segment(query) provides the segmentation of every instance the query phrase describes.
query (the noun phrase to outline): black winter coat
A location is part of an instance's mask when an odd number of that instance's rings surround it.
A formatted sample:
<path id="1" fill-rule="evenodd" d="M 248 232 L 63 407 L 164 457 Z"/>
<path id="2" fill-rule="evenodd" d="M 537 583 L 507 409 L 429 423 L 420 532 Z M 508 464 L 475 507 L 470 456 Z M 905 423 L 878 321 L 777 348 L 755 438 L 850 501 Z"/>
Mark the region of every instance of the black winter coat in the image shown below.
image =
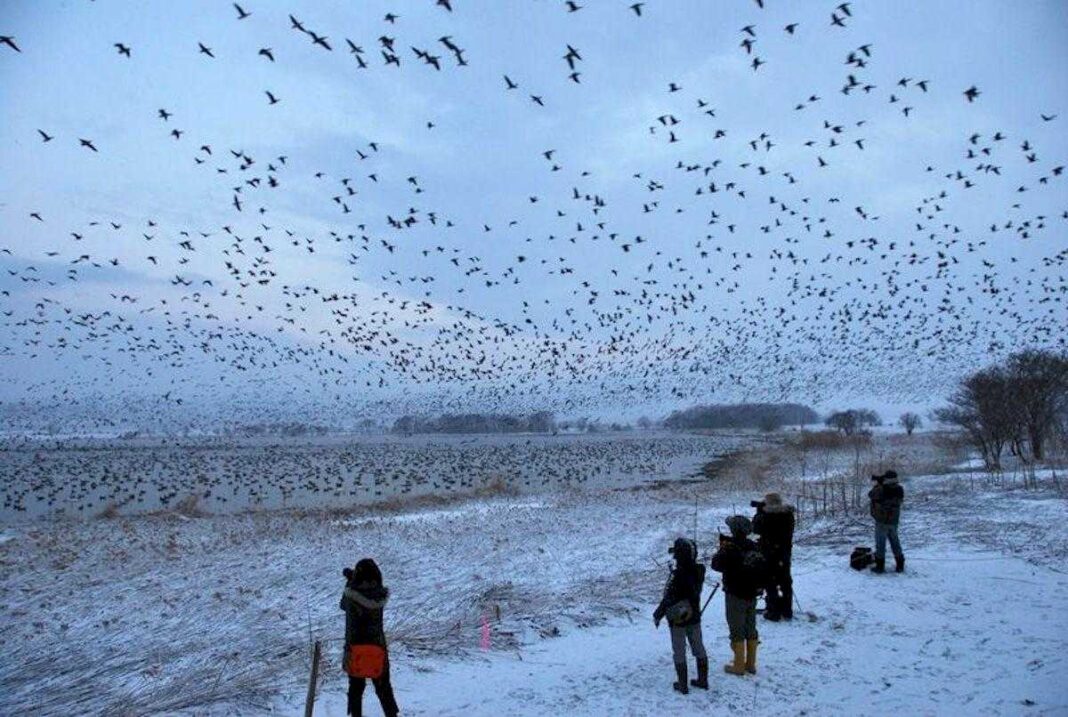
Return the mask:
<path id="1" fill-rule="evenodd" d="M 658 620 L 664 617 L 669 608 L 680 601 L 685 600 L 689 602 L 692 610 L 690 619 L 673 625 L 680 627 L 700 624 L 701 620 L 700 605 L 700 597 L 706 573 L 705 566 L 698 563 L 684 563 L 677 566 L 671 575 L 666 585 L 662 599 L 654 613 L 654 618 Z"/>
<path id="2" fill-rule="evenodd" d="M 763 586 L 749 572 L 744 566 L 743 561 L 746 552 L 758 549 L 757 545 L 747 538 L 733 538 L 728 541 L 721 542 L 720 548 L 711 560 L 711 568 L 723 574 L 722 584 L 724 592 L 735 597 L 748 600 L 756 598 Z"/>
<path id="3" fill-rule="evenodd" d="M 759 548 L 765 557 L 771 565 L 776 565 L 781 562 L 787 564 L 791 561 L 793 536 L 795 525 L 795 516 L 793 507 L 789 505 L 783 505 L 766 508 L 756 514 L 753 520 L 753 530 L 759 537 Z"/>
<path id="4" fill-rule="evenodd" d="M 380 646 L 384 649 L 387 647 L 383 623 L 383 611 L 388 598 L 388 589 L 381 585 L 364 583 L 357 586 L 349 585 L 345 588 L 340 603 L 340 608 L 345 611 L 346 617 L 345 640 L 347 644 L 371 644 Z"/>
<path id="5" fill-rule="evenodd" d="M 871 503 L 870 513 L 877 522 L 890 525 L 895 525 L 899 524 L 901 506 L 904 498 L 904 490 L 898 482 L 889 480 L 877 484 L 868 492 Z"/>

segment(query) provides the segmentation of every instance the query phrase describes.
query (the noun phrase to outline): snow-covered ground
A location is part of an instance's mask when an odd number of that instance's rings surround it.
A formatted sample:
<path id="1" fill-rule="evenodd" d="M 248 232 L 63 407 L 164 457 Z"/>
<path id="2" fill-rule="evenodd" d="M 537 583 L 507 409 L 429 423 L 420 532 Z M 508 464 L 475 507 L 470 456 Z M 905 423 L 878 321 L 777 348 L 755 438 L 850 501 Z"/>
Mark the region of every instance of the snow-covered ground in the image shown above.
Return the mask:
<path id="1" fill-rule="evenodd" d="M 825 523 L 805 527 L 795 551 L 794 581 L 801 611 L 793 623 L 762 623 L 759 675 L 742 678 L 725 675 L 720 666 L 729 655 L 721 596 L 715 596 L 704 618 L 705 642 L 713 658 L 712 690 L 681 696 L 670 690 L 673 674 L 667 631 L 655 629 L 650 618 L 652 602 L 635 603 L 636 613 L 592 628 L 567 627 L 559 637 L 539 639 L 515 649 L 488 652 L 456 660 L 395 660 L 393 684 L 405 715 L 693 715 L 722 714 L 965 715 L 1068 714 L 1068 574 L 1063 559 L 1068 552 L 1067 502 L 1051 490 L 996 489 L 971 491 L 962 478 L 919 477 L 908 481 L 909 500 L 900 529 L 909 564 L 904 575 L 859 573 L 848 568 L 847 555 L 853 544 L 869 544 L 866 521 L 857 518 L 842 528 Z M 315 714 L 340 717 L 346 713 L 342 685 L 335 678 L 320 697 Z M 370 689 L 365 697 L 366 714 L 380 713 Z"/>
<path id="2" fill-rule="evenodd" d="M 800 610 L 794 623 L 763 625 L 760 675 L 743 678 L 726 676 L 719 667 L 728 653 L 721 595 L 714 598 L 705 617 L 705 642 L 714 660 L 711 692 L 675 695 L 667 630 L 654 630 L 650 615 L 666 576 L 668 546 L 675 535 L 695 533 L 705 555 L 725 517 L 758 495 L 737 491 L 738 480 L 661 482 L 632 489 L 573 490 L 463 502 L 412 510 L 284 511 L 188 518 L 174 515 L 8 526 L 0 543 L 0 703 L 1 714 L 302 714 L 311 639 L 325 641 L 317 715 L 343 715 L 345 682 L 338 665 L 343 617 L 337 606 L 343 567 L 368 554 L 379 560 L 393 594 L 387 613 L 395 688 L 404 715 L 439 715 L 936 714 L 1068 714 L 1068 574 L 1068 511 L 1058 483 L 1045 473 L 1037 490 L 990 482 L 976 473 L 920 477 L 905 474 L 908 497 L 901 531 L 909 562 L 905 575 L 856 574 L 846 563 L 851 547 L 870 543 L 870 523 L 864 515 L 803 521 L 795 551 L 794 575 Z M 380 714 L 372 690 L 365 695 L 366 714 Z M 490 649 L 481 649 L 483 624 L 490 625 Z"/>

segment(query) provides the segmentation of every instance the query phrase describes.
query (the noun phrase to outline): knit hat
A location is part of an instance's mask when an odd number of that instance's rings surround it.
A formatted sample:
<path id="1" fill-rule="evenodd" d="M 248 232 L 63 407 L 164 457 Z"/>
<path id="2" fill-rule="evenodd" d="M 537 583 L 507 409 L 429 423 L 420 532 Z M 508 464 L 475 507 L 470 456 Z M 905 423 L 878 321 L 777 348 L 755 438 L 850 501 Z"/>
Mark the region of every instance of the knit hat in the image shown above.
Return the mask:
<path id="1" fill-rule="evenodd" d="M 766 507 L 782 507 L 782 499 L 780 494 L 776 492 L 770 492 L 765 495 L 764 500 Z"/>
<path id="2" fill-rule="evenodd" d="M 743 538 L 749 535 L 752 531 L 752 523 L 748 517 L 741 515 L 734 515 L 727 518 L 725 522 L 734 537 L 739 538 Z"/>

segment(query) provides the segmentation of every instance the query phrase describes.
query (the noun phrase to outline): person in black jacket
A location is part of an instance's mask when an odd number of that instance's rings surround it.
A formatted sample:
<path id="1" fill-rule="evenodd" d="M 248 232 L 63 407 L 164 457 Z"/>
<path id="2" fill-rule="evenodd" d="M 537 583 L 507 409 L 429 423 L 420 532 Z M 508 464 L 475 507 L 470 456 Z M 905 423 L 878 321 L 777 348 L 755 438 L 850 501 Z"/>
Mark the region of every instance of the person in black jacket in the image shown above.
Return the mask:
<path id="1" fill-rule="evenodd" d="M 708 689 L 708 661 L 702 638 L 700 597 L 705 576 L 705 567 L 697 562 L 697 548 L 693 541 L 681 537 L 676 539 L 670 551 L 674 556 L 676 564 L 666 585 L 662 599 L 654 612 L 654 624 L 658 627 L 661 620 L 666 616 L 669 622 L 672 647 L 677 679 L 672 687 L 683 694 L 688 694 L 686 646 L 687 640 L 696 660 L 698 678 L 688 684 L 701 689 Z"/>
<path id="2" fill-rule="evenodd" d="M 756 602 L 763 585 L 763 559 L 756 544 L 747 537 L 752 531 L 751 521 L 743 515 L 735 515 L 727 518 L 726 523 L 731 532 L 730 536 L 721 536 L 719 549 L 710 561 L 712 569 L 722 573 L 726 614 L 733 657 L 733 661 L 724 665 L 725 672 L 736 675 L 755 674 L 758 640 L 759 636 L 756 625 Z"/>
<path id="3" fill-rule="evenodd" d="M 794 507 L 784 503 L 779 493 L 768 493 L 763 500 L 752 502 L 757 511 L 752 521 L 754 533 L 759 536 L 758 545 L 765 559 L 768 579 L 765 588 L 766 611 L 765 618 L 772 621 L 791 620 L 793 597 L 791 572 L 792 544 L 795 525 Z"/>
<path id="4" fill-rule="evenodd" d="M 872 480 L 875 484 L 869 492 L 870 512 L 875 522 L 875 564 L 872 572 L 885 573 L 885 557 L 886 543 L 888 538 L 895 558 L 897 573 L 904 572 L 905 560 L 898 535 L 898 527 L 904 495 L 903 489 L 899 483 L 897 473 L 891 469 L 880 475 L 873 475 Z"/>
<path id="5" fill-rule="evenodd" d="M 383 584 L 381 572 L 375 562 L 368 557 L 359 561 L 352 571 L 345 570 L 347 581 L 339 606 L 345 613 L 345 653 L 347 657 L 349 645 L 376 645 L 387 651 L 385 666 L 381 676 L 372 681 L 385 717 L 396 717 L 399 711 L 390 682 L 388 652 L 383 622 L 383 611 L 390 592 Z M 348 714 L 358 717 L 362 714 L 362 699 L 366 684 L 366 678 L 349 676 Z"/>

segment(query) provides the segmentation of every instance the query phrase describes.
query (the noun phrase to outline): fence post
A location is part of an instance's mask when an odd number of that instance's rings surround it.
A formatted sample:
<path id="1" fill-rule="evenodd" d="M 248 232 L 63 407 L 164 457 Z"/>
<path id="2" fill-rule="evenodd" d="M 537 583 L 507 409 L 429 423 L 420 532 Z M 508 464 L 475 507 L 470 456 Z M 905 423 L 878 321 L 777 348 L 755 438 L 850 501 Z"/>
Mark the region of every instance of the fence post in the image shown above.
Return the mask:
<path id="1" fill-rule="evenodd" d="M 321 641 L 316 640 L 314 644 L 311 673 L 308 688 L 304 713 L 305 717 L 312 717 L 316 692 L 316 687 L 318 679 L 318 672 L 321 655 Z"/>

